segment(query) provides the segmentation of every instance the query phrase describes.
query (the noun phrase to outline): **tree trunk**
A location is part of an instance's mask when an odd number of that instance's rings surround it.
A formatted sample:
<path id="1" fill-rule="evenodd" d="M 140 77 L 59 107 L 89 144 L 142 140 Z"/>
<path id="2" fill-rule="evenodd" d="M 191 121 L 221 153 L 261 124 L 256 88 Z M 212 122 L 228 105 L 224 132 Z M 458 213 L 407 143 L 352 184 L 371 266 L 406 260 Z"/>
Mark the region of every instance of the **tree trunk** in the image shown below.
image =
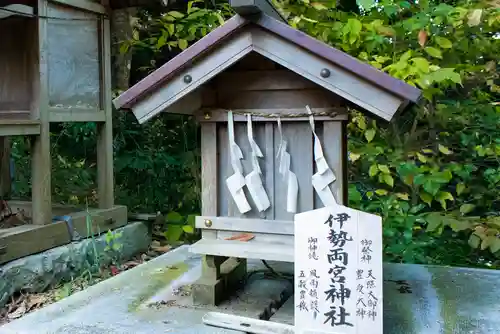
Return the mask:
<path id="1" fill-rule="evenodd" d="M 112 45 L 111 49 L 112 55 L 112 88 L 118 90 L 123 91 L 128 89 L 130 84 L 130 73 L 132 57 L 131 49 L 124 53 L 119 52 L 122 42 L 132 38 L 133 30 L 133 21 L 137 12 L 137 8 L 131 8 L 118 9 L 112 11 L 111 22 L 111 37 Z"/>

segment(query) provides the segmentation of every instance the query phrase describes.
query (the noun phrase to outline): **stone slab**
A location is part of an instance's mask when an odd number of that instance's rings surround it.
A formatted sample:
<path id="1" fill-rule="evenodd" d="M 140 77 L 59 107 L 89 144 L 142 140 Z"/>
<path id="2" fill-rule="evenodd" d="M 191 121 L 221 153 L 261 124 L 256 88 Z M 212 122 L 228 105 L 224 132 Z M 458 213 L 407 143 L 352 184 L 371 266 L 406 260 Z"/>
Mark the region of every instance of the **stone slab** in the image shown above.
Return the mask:
<path id="1" fill-rule="evenodd" d="M 146 333 L 232 334 L 242 332 L 205 326 L 201 319 L 208 310 L 213 310 L 256 318 L 260 317 L 281 298 L 281 293 L 291 287 L 291 283 L 285 281 L 266 279 L 258 279 L 258 274 L 254 275 L 245 289 L 237 292 L 233 299 L 215 307 L 192 304 L 189 288 L 201 275 L 201 257 L 190 253 L 187 246 L 182 246 L 168 253 L 53 304 L 15 321 L 0 327 L 0 334 L 24 333 L 29 334 L 79 333 L 83 334 Z M 257 260 L 247 265 L 249 271 L 264 269 Z M 276 265 L 277 271 L 280 266 Z"/>
<path id="2" fill-rule="evenodd" d="M 55 285 L 63 280 L 68 280 L 81 274 L 95 263 L 94 246 L 98 254 L 103 254 L 106 246 L 106 234 L 94 238 L 94 244 L 90 238 L 57 247 L 34 255 L 28 256 L 0 265 L 0 307 L 4 306 L 11 296 L 16 292 L 21 290 L 35 292 L 41 292 L 51 285 Z M 151 236 L 147 223 L 139 222 L 133 222 L 114 231 L 122 234 L 118 242 L 123 246 L 119 252 L 121 258 L 125 260 L 142 251 L 147 250 L 151 242 Z M 109 263 L 111 258 L 104 257 L 100 259 L 101 264 Z"/>
<path id="3" fill-rule="evenodd" d="M 462 268 L 396 264 L 384 264 L 384 334 L 443 334 L 448 333 L 459 334 L 464 333 L 475 334 L 500 333 L 500 304 L 497 299 L 500 294 L 500 271 Z M 286 324 L 293 325 L 294 301 L 291 297 L 276 313 L 270 320 Z"/>
<path id="4" fill-rule="evenodd" d="M 287 290 L 287 281 L 255 279 L 247 284 L 247 290 L 240 291 L 234 299 L 217 308 L 190 304 L 189 287 L 201 274 L 201 257 L 189 253 L 187 246 L 183 246 L 137 267 L 37 311 L 0 328 L 0 334 L 43 334 L 47 333 L 98 334 L 165 333 L 198 334 L 242 334 L 241 332 L 202 325 L 202 316 L 209 311 L 215 311 L 253 317 L 266 317 L 259 311 L 277 299 L 286 298 L 282 292 Z M 500 305 L 497 301 L 500 294 L 500 271 L 397 264 L 385 264 L 384 269 L 384 334 L 475 334 L 500 333 Z M 293 320 L 293 301 L 289 298 L 270 320 L 291 324 Z M 270 263 L 275 270 L 292 273 L 294 264 L 282 263 Z M 259 262 L 249 261 L 249 271 L 263 268 Z"/>

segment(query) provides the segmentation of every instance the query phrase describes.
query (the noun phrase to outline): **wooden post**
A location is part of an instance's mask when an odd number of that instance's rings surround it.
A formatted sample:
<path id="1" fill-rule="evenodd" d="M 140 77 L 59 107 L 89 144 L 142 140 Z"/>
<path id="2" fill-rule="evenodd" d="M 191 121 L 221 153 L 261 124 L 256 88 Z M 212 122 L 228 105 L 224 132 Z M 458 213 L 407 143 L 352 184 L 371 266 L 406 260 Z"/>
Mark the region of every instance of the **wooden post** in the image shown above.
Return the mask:
<path id="1" fill-rule="evenodd" d="M 247 263 L 246 259 L 240 259 L 223 257 L 219 256 L 205 255 L 203 260 L 202 275 L 201 279 L 193 285 L 193 302 L 201 304 L 216 305 L 220 303 L 227 295 L 231 291 L 230 287 L 235 287 L 243 280 L 247 273 Z M 202 214 L 209 216 L 216 216 L 218 212 L 218 180 L 217 123 L 205 123 L 201 127 L 202 175 Z M 217 231 L 213 231 L 205 229 L 202 232 L 203 238 L 213 240 L 217 239 Z"/>
<path id="2" fill-rule="evenodd" d="M 102 17 L 101 24 L 101 34 L 102 38 L 101 48 L 102 70 L 102 98 L 101 103 L 105 113 L 105 121 L 97 124 L 97 148 L 98 190 L 99 208 L 104 209 L 111 208 L 114 204 L 114 186 L 113 163 L 113 147 L 112 124 L 111 67 L 111 53 L 110 24 L 109 19 Z"/>
<path id="3" fill-rule="evenodd" d="M 0 137 L 0 195 L 0 199 L 5 200 L 10 194 L 12 189 L 11 168 L 11 146 L 9 137 Z"/>
<path id="4" fill-rule="evenodd" d="M 50 141 L 50 132 L 48 108 L 48 72 L 47 63 L 48 59 L 47 40 L 47 20 L 42 18 L 38 19 L 38 43 L 35 43 L 38 47 L 39 60 L 35 65 L 34 86 L 34 94 L 31 109 L 31 117 L 40 121 L 40 135 L 33 137 L 32 144 L 32 209 L 33 215 L 32 220 L 33 224 L 41 225 L 51 223 L 52 218 L 51 199 L 51 164 Z M 38 16 L 47 16 L 47 0 L 38 0 Z"/>

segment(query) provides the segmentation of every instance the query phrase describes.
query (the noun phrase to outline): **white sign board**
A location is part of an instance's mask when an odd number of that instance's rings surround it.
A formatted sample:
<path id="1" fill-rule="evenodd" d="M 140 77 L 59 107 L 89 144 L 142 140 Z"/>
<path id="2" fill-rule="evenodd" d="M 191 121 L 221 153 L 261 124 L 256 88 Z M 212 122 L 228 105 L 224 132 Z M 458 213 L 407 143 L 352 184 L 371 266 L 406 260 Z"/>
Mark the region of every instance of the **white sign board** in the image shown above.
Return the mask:
<path id="1" fill-rule="evenodd" d="M 381 217 L 339 205 L 335 205 L 295 215 L 295 323 L 296 333 L 379 334 L 383 333 L 382 304 L 382 221 Z"/>

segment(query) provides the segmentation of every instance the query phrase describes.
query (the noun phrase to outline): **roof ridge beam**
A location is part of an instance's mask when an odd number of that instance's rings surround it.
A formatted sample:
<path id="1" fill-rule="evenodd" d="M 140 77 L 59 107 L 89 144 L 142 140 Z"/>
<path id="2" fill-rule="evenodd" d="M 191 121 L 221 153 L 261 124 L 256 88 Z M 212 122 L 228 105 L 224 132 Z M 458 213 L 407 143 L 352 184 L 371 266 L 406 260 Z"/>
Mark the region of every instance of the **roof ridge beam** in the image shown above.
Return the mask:
<path id="1" fill-rule="evenodd" d="M 243 17 L 249 18 L 253 16 L 257 16 L 261 14 L 264 14 L 284 23 L 288 24 L 287 20 L 282 16 L 272 3 L 271 0 L 229 0 L 230 6 L 234 9 L 236 13 Z"/>

